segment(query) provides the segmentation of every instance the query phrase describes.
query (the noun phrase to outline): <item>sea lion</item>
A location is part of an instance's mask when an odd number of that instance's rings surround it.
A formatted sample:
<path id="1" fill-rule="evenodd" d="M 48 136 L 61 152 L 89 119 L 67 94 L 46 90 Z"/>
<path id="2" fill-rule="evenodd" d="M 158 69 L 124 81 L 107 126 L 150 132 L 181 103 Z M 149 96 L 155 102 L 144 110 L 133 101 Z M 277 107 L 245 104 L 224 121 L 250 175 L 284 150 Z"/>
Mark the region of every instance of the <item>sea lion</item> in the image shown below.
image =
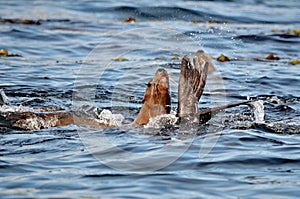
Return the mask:
<path id="1" fill-rule="evenodd" d="M 147 124 L 151 118 L 164 114 L 169 114 L 171 109 L 171 99 L 169 93 L 169 77 L 167 71 L 164 69 L 158 69 L 155 74 L 154 78 L 148 83 L 146 89 L 142 102 L 142 106 L 140 111 L 135 121 L 134 120 L 134 124 L 141 125 Z"/>
<path id="2" fill-rule="evenodd" d="M 245 101 L 218 107 L 211 108 L 199 111 L 198 106 L 199 100 L 204 90 L 206 82 L 208 71 L 213 71 L 214 68 L 209 58 L 205 55 L 203 51 L 197 51 L 193 59 L 193 63 L 191 63 L 188 57 L 184 56 L 181 63 L 181 69 L 178 90 L 178 99 L 177 116 L 179 117 L 179 121 L 191 123 L 204 123 L 208 121 L 213 113 L 223 109 L 249 103 L 251 101 Z M 34 111 L 18 112 L 8 111 L 0 112 L 0 125 L 27 130 L 36 130 L 40 129 L 60 126 L 64 126 L 72 124 L 86 125 L 92 127 L 112 127 L 112 125 L 102 122 L 96 118 L 86 117 L 74 111 L 64 111 L 60 110 L 54 111 L 49 111 Z M 142 102 L 142 106 L 137 117 L 132 124 L 139 125 L 144 125 L 148 123 L 151 118 L 161 115 L 170 113 L 171 107 L 171 100 L 169 92 L 169 75 L 165 69 L 158 69 L 153 78 L 147 85 Z M 0 89 L 0 106 L 7 105 L 9 102 L 4 92 Z"/>
<path id="3" fill-rule="evenodd" d="M 216 107 L 206 109 L 199 111 L 198 104 L 205 87 L 208 73 L 213 72 L 215 69 L 209 57 L 201 49 L 195 53 L 192 64 L 187 56 L 182 57 L 180 76 L 178 87 L 178 103 L 176 116 L 179 117 L 179 122 L 189 123 L 198 123 L 203 124 L 210 120 L 213 114 L 224 109 L 247 104 L 252 101 L 246 101 L 238 102 Z M 171 106 L 170 106 L 169 83 L 169 79 L 167 71 L 163 69 L 158 69 L 153 79 L 148 83 L 142 103 L 141 109 L 134 124 L 143 125 L 147 124 L 151 118 L 161 115 L 170 113 Z"/>

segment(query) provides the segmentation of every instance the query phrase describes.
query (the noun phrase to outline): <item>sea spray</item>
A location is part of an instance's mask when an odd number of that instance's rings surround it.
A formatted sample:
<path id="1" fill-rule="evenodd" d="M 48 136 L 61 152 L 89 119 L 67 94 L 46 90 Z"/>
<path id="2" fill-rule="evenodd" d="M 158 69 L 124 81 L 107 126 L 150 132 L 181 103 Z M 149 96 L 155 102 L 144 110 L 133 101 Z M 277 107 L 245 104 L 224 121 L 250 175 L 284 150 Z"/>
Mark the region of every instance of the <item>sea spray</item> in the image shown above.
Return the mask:
<path id="1" fill-rule="evenodd" d="M 255 101 L 252 103 L 254 107 L 254 111 L 255 121 L 257 123 L 262 123 L 266 122 L 264 120 L 264 105 L 262 100 L 257 100 L 259 101 Z"/>
<path id="2" fill-rule="evenodd" d="M 99 115 L 98 117 L 100 121 L 100 123 L 106 124 L 112 126 L 121 126 L 124 119 L 124 116 L 120 114 L 113 114 L 110 110 L 104 109 Z"/>

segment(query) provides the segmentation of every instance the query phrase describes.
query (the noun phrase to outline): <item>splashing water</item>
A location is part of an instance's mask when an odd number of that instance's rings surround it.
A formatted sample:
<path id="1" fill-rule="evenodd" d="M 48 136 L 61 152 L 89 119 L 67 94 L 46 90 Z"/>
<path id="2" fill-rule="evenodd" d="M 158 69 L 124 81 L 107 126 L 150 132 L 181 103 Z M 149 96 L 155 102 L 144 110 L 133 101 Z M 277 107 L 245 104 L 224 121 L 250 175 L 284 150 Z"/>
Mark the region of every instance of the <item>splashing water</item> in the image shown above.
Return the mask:
<path id="1" fill-rule="evenodd" d="M 23 129 L 28 130 L 37 130 L 50 128 L 55 126 L 55 125 L 58 121 L 59 120 L 55 117 L 54 117 L 50 119 L 46 119 L 39 117 L 36 116 L 34 117 L 23 120 L 17 121 L 15 125 Z"/>
<path id="2" fill-rule="evenodd" d="M 255 122 L 258 123 L 265 123 L 264 118 L 264 105 L 262 100 L 257 100 L 259 101 L 255 101 L 251 104 L 254 106 L 254 110 Z"/>
<path id="3" fill-rule="evenodd" d="M 0 89 L 0 106 L 3 105 L 8 105 L 9 103 L 8 97 L 6 95 L 4 91 L 5 90 Z"/>
<path id="4" fill-rule="evenodd" d="M 104 124 L 108 124 L 110 126 L 121 126 L 124 119 L 124 116 L 121 114 L 113 114 L 110 110 L 104 109 L 98 116 L 99 122 Z"/>
<path id="5" fill-rule="evenodd" d="M 0 111 L 1 113 L 16 112 L 40 112 L 42 111 L 38 108 L 34 108 L 26 106 L 18 105 L 20 106 L 16 106 L 2 105 L 4 106 L 0 106 Z"/>
<path id="6" fill-rule="evenodd" d="M 160 128 L 167 125 L 173 126 L 177 123 L 178 117 L 177 118 L 175 114 L 162 114 L 164 115 L 160 115 L 153 118 L 150 118 L 150 120 L 148 124 L 143 127 L 145 128 Z"/>

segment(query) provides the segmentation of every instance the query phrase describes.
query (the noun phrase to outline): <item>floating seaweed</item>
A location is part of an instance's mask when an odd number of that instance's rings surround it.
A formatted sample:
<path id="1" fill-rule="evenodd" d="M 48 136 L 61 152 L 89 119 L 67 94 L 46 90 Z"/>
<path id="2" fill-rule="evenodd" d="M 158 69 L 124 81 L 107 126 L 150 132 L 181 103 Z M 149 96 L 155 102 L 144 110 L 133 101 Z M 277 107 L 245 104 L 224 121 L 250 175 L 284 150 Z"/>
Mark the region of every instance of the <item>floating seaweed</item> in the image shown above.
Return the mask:
<path id="1" fill-rule="evenodd" d="M 113 58 L 113 61 L 128 61 L 128 59 L 123 57 L 119 57 L 117 58 Z"/>
<path id="2" fill-rule="evenodd" d="M 139 21 L 135 18 L 131 17 L 130 17 L 123 20 L 124 23 L 135 23 Z"/>
<path id="3" fill-rule="evenodd" d="M 226 62 L 231 60 L 226 56 L 223 54 L 221 54 L 217 59 L 217 61 L 222 62 Z"/>
<path id="4" fill-rule="evenodd" d="M 168 59 L 164 57 L 158 57 L 154 59 L 156 60 L 160 60 L 164 61 Z"/>
<path id="5" fill-rule="evenodd" d="M 0 19 L 0 22 L 5 23 L 19 24 L 32 25 L 39 25 L 41 24 L 41 20 L 37 20 L 23 19 L 24 20 L 20 19 Z"/>
<path id="6" fill-rule="evenodd" d="M 265 58 L 268 60 L 280 60 L 280 58 L 276 56 L 272 53 L 270 54 Z"/>
<path id="7" fill-rule="evenodd" d="M 300 35 L 300 29 L 291 29 L 287 30 L 277 29 L 273 29 L 272 32 L 277 33 L 289 34 Z"/>
<path id="8" fill-rule="evenodd" d="M 300 29 L 291 29 L 293 30 L 289 30 L 288 33 L 292 33 L 296 35 L 300 35 Z"/>
<path id="9" fill-rule="evenodd" d="M 22 55 L 18 54 L 9 54 L 8 50 L 4 49 L 1 49 L 0 52 L 0 58 L 1 56 L 12 57 L 22 57 Z"/>
<path id="10" fill-rule="evenodd" d="M 1 49 L 0 52 L 0 56 L 7 56 L 8 54 L 8 50 L 4 49 Z"/>
<path id="11" fill-rule="evenodd" d="M 296 60 L 292 60 L 291 62 L 288 63 L 292 65 L 296 65 L 300 64 L 300 60 L 295 59 Z"/>
<path id="12" fill-rule="evenodd" d="M 197 24 L 202 22 L 199 20 L 191 20 L 193 21 L 191 22 Z"/>
<path id="13" fill-rule="evenodd" d="M 287 32 L 281 29 L 273 29 L 272 32 L 277 33 L 282 33 Z"/>
<path id="14" fill-rule="evenodd" d="M 227 22 L 217 21 L 214 20 L 202 21 L 195 19 L 197 20 L 192 20 L 192 23 L 197 24 L 201 23 L 206 24 L 229 24 Z"/>
<path id="15" fill-rule="evenodd" d="M 174 56 L 170 59 L 173 60 L 179 60 L 179 57 L 178 56 Z"/>
<path id="16" fill-rule="evenodd" d="M 213 20 L 209 20 L 204 22 L 206 24 L 227 24 L 227 22 L 217 21 Z"/>

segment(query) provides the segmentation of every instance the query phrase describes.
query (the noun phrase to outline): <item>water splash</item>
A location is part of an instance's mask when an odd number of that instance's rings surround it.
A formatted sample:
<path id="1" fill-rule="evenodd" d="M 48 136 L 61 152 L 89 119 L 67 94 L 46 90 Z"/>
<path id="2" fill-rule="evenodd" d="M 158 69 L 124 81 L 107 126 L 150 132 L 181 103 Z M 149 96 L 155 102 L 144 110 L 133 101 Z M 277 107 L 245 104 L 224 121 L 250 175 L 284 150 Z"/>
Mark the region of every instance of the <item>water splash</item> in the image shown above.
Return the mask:
<path id="1" fill-rule="evenodd" d="M 285 103 L 284 100 L 281 99 L 277 96 L 273 96 L 269 98 L 268 97 L 268 101 L 269 101 L 273 103 L 280 104 L 278 105 L 283 105 Z"/>
<path id="2" fill-rule="evenodd" d="M 20 105 L 18 106 L 16 106 L 2 105 L 4 106 L 0 106 L 0 113 L 15 112 L 39 112 L 42 111 L 38 108 L 34 108 Z"/>
<path id="3" fill-rule="evenodd" d="M 4 91 L 5 90 L 0 89 L 0 106 L 4 105 L 8 105 L 9 103 L 8 97 L 6 95 Z"/>
<path id="4" fill-rule="evenodd" d="M 109 110 L 105 109 L 96 117 L 98 117 L 98 121 L 101 123 L 106 124 L 110 126 L 121 126 L 124 119 L 124 116 L 121 114 L 114 114 Z"/>
<path id="5" fill-rule="evenodd" d="M 264 105 L 262 100 L 260 100 L 252 102 L 253 107 L 254 105 L 254 110 L 255 122 L 258 123 L 265 123 L 264 118 L 265 113 L 264 112 Z"/>
<path id="6" fill-rule="evenodd" d="M 34 117 L 23 120 L 19 120 L 13 125 L 22 129 L 29 130 L 37 130 L 50 128 L 55 126 L 58 121 L 59 120 L 55 117 L 49 119 L 45 119 L 41 117 L 36 116 Z"/>
<path id="7" fill-rule="evenodd" d="M 160 128 L 167 125 L 173 126 L 177 123 L 178 119 L 175 114 L 165 114 L 152 118 L 150 118 L 150 120 L 148 124 L 143 127 L 145 128 Z"/>

